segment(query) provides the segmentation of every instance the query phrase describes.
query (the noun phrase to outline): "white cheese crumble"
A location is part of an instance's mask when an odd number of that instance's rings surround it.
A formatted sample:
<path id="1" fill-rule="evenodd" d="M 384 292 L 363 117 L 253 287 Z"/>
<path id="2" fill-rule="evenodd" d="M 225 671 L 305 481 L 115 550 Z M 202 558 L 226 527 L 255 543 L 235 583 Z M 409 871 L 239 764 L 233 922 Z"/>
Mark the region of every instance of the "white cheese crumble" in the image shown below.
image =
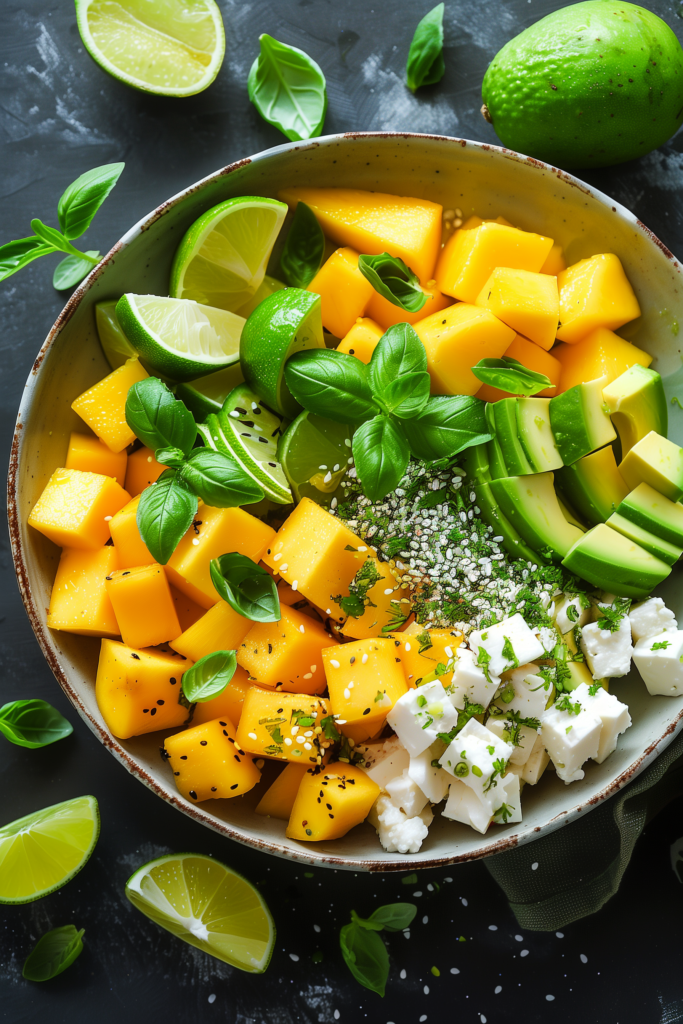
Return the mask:
<path id="1" fill-rule="evenodd" d="M 448 732 L 458 723 L 458 715 L 440 681 L 436 680 L 422 686 L 409 690 L 399 698 L 387 717 L 387 722 L 394 730 L 412 757 L 417 756 L 434 742 L 440 732 Z"/>
<path id="2" fill-rule="evenodd" d="M 541 724 L 541 736 L 559 777 L 567 784 L 584 778 L 582 766 L 587 759 L 596 757 L 598 753 L 602 723 L 600 717 L 588 710 L 570 693 L 563 695 L 562 699 L 544 713 Z"/>
<path id="3" fill-rule="evenodd" d="M 656 596 L 631 607 L 629 615 L 633 640 L 637 642 L 665 631 L 677 631 L 678 625 L 674 613 L 666 607 L 663 600 Z"/>
<path id="4" fill-rule="evenodd" d="M 484 629 L 473 631 L 468 640 L 469 646 L 478 654 L 477 663 L 486 670 L 491 678 L 499 677 L 505 672 L 544 656 L 544 648 L 537 635 L 527 624 L 521 614 L 518 613 Z"/>
<path id="5" fill-rule="evenodd" d="M 683 692 L 683 630 L 670 631 L 668 629 L 660 634 L 639 640 L 633 651 L 633 660 L 641 675 L 648 691 L 652 695 L 675 696 Z"/>

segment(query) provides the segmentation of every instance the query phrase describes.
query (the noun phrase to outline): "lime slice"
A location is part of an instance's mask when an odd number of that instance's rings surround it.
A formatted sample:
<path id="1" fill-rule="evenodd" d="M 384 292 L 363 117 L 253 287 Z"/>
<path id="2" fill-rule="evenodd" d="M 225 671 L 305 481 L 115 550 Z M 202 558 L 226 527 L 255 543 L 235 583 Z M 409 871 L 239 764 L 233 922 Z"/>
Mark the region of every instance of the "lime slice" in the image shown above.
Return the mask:
<path id="1" fill-rule="evenodd" d="M 271 199 L 247 196 L 228 200 L 210 209 L 191 225 L 180 243 L 175 255 L 170 276 L 169 295 L 188 299 L 236 312 L 252 298 L 263 282 L 268 260 L 288 209 L 286 204 Z"/>
<path id="2" fill-rule="evenodd" d="M 116 317 L 116 301 L 104 301 L 96 304 L 95 309 L 96 326 L 100 343 L 106 358 L 113 370 L 124 364 L 129 358 L 136 357 L 137 353 L 126 337 Z"/>
<path id="3" fill-rule="evenodd" d="M 245 380 L 251 387 L 272 409 L 291 419 L 301 413 L 301 407 L 289 392 L 284 379 L 284 367 L 287 360 L 293 353 L 308 349 L 325 348 L 321 317 L 321 302 L 319 294 L 294 288 L 288 288 L 271 295 L 260 303 L 245 323 L 240 344 L 240 357 Z"/>
<path id="4" fill-rule="evenodd" d="M 198 429 L 207 446 L 234 457 L 264 490 L 266 497 L 280 504 L 288 504 L 294 501 L 287 479 L 277 458 L 277 442 L 286 424 L 281 417 L 269 410 L 246 384 L 240 384 L 230 392 L 219 414 L 209 414 L 205 424 L 198 424 Z"/>
<path id="5" fill-rule="evenodd" d="M 77 23 L 83 43 L 96 63 L 114 77 L 134 88 L 147 92 L 169 96 L 189 96 L 206 89 L 214 80 L 221 66 L 225 50 L 225 35 L 220 11 L 214 0 L 76 0 Z"/>
<path id="6" fill-rule="evenodd" d="M 123 330 L 136 351 L 152 371 L 176 381 L 192 380 L 236 363 L 239 359 L 241 335 L 245 320 L 233 313 L 188 300 L 127 293 L 117 302 L 116 315 Z"/>
<path id="7" fill-rule="evenodd" d="M 136 871 L 127 882 L 125 892 L 128 899 L 135 907 L 159 925 L 184 941 L 237 968 L 252 973 L 263 973 L 269 964 L 276 936 L 275 924 L 265 902 L 255 887 L 243 877 L 225 865 L 207 856 L 187 853 L 166 855 L 149 862 Z"/>
<path id="8" fill-rule="evenodd" d="M 290 425 L 280 439 L 277 454 L 296 501 L 308 497 L 320 505 L 329 508 L 333 499 L 339 501 L 342 496 L 341 482 L 351 464 L 351 440 L 352 432 L 349 426 L 333 422 L 304 410 Z"/>
<path id="9" fill-rule="evenodd" d="M 178 385 L 175 391 L 176 396 L 182 400 L 194 415 L 197 422 L 203 422 L 210 413 L 219 413 L 228 394 L 239 384 L 243 382 L 243 376 L 239 361 L 231 366 L 188 383 L 182 383 Z"/>
<path id="10" fill-rule="evenodd" d="M 18 904 L 34 901 L 62 887 L 81 870 L 91 855 L 99 836 L 100 824 L 98 805 L 94 796 L 83 796 L 35 812 L 0 828 L 0 904 Z"/>
<path id="11" fill-rule="evenodd" d="M 260 286 L 250 300 L 236 312 L 241 316 L 248 318 L 251 314 L 262 301 L 270 295 L 287 287 L 285 283 L 267 274 L 266 274 Z"/>

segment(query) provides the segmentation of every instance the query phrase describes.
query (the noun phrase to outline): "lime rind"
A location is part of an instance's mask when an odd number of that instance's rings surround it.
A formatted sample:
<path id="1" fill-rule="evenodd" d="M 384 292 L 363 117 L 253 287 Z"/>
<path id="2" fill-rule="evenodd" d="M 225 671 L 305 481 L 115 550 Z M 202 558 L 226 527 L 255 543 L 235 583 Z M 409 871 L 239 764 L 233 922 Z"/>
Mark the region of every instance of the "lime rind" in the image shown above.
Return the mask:
<path id="1" fill-rule="evenodd" d="M 329 508 L 333 501 L 343 500 L 342 482 L 351 464 L 351 428 L 304 411 L 287 427 L 278 444 L 277 455 L 297 502 L 306 496 L 325 508 Z"/>
<path id="2" fill-rule="evenodd" d="M 116 300 L 98 302 L 95 307 L 96 326 L 101 347 L 112 370 L 116 369 L 124 364 L 128 359 L 136 356 L 137 352 L 128 340 L 119 323 L 116 314 Z"/>

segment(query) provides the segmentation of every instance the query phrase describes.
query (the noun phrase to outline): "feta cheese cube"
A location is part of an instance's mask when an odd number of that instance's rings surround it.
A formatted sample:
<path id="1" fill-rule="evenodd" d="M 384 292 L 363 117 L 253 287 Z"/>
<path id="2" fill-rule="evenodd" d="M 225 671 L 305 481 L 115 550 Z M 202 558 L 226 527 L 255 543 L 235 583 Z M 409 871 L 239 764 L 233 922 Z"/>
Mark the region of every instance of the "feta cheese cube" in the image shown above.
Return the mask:
<path id="1" fill-rule="evenodd" d="M 469 646 L 477 655 L 478 664 L 487 670 L 492 680 L 494 676 L 500 677 L 505 671 L 535 660 L 543 656 L 544 648 L 538 637 L 526 623 L 521 614 L 518 613 L 482 630 L 473 631 L 468 639 Z M 485 652 L 486 657 L 482 657 L 481 650 Z"/>
<path id="2" fill-rule="evenodd" d="M 660 634 L 639 640 L 634 649 L 633 660 L 650 694 L 676 696 L 683 692 L 683 630 L 670 631 L 668 629 Z"/>
<path id="3" fill-rule="evenodd" d="M 544 650 L 547 655 L 551 654 L 558 642 L 559 638 L 557 631 L 553 626 L 538 626 L 534 630 Z"/>
<path id="4" fill-rule="evenodd" d="M 492 818 L 493 812 L 490 802 L 486 800 L 482 802 L 473 790 L 467 786 L 459 779 L 455 778 L 451 782 L 448 799 L 444 808 L 442 815 L 450 819 L 470 826 L 482 834 L 486 833 Z"/>
<path id="5" fill-rule="evenodd" d="M 629 618 L 631 625 L 632 637 L 635 642 L 657 635 L 665 631 L 676 631 L 678 626 L 674 613 L 667 608 L 661 598 L 654 597 L 631 607 L 629 614 Z"/>
<path id="6" fill-rule="evenodd" d="M 382 846 L 388 852 L 417 853 L 428 833 L 428 828 L 434 818 L 430 808 L 425 808 L 420 814 L 410 817 L 394 804 L 388 795 L 380 794 L 366 819 L 376 828 Z"/>
<path id="7" fill-rule="evenodd" d="M 409 769 L 405 769 L 401 775 L 387 782 L 386 790 L 392 800 L 408 817 L 412 817 L 420 813 L 428 802 L 428 798 L 408 774 Z"/>
<path id="8" fill-rule="evenodd" d="M 545 709 L 551 690 L 551 683 L 538 674 L 538 666 L 534 664 L 523 665 L 506 675 L 503 688 L 495 702 L 496 706 L 504 711 L 513 711 L 518 712 L 522 718 L 540 718 Z"/>
<path id="9" fill-rule="evenodd" d="M 384 741 L 358 744 L 356 748 L 362 755 L 365 761 L 363 768 L 366 773 L 384 791 L 388 782 L 401 774 L 408 767 L 411 757 L 396 735 Z"/>
<path id="10" fill-rule="evenodd" d="M 564 694 L 559 704 L 571 706 L 571 710 L 564 710 L 555 703 L 542 717 L 540 734 L 558 775 L 567 784 L 584 778 L 584 772 L 581 767 L 587 759 L 596 757 L 598 753 L 602 723 L 601 719 L 583 706 L 580 701 L 575 700 L 573 694 Z"/>
<path id="11" fill-rule="evenodd" d="M 450 776 L 440 767 L 434 767 L 431 762 L 437 759 L 443 748 L 443 744 L 439 741 L 434 745 L 415 757 L 411 758 L 407 773 L 412 780 L 432 803 L 438 803 L 445 798 L 450 780 Z"/>
<path id="12" fill-rule="evenodd" d="M 447 691 L 451 701 L 456 708 L 465 709 L 465 698 L 471 703 L 481 704 L 486 710 L 499 684 L 498 677 L 487 677 L 484 671 L 476 662 L 476 656 L 474 652 L 464 647 L 459 647 L 451 682 Z"/>
<path id="13" fill-rule="evenodd" d="M 505 741 L 474 719 L 470 719 L 441 756 L 440 763 L 445 770 L 471 788 L 480 799 L 484 799 L 493 787 L 497 786 L 497 776 L 502 776 L 505 772 L 505 767 L 514 749 L 513 745 Z"/>
<path id="14" fill-rule="evenodd" d="M 503 800 L 494 812 L 493 823 L 503 825 L 507 825 L 522 821 L 521 794 L 520 778 L 515 773 L 508 773 L 502 778 L 499 788 L 502 792 Z"/>
<path id="15" fill-rule="evenodd" d="M 602 723 L 598 751 L 594 759 L 598 763 L 602 763 L 616 748 L 618 736 L 624 733 L 631 725 L 631 719 L 627 705 L 621 702 L 613 695 L 609 693 L 601 686 L 596 690 L 595 694 L 591 694 L 589 685 L 583 682 L 571 694 L 571 700 L 577 699 L 590 713 L 600 717 Z"/>
<path id="16" fill-rule="evenodd" d="M 599 622 L 589 623 L 582 628 L 581 647 L 594 680 L 609 677 L 620 677 L 626 675 L 630 670 L 633 647 L 631 641 L 631 625 L 628 615 L 623 615 L 618 628 L 615 632 L 600 628 Z"/>
<path id="17" fill-rule="evenodd" d="M 545 747 L 541 736 L 537 735 L 534 745 L 527 761 L 524 765 L 509 763 L 508 774 L 513 773 L 519 776 L 520 780 L 530 785 L 536 785 L 549 763 L 550 759 Z"/>
<path id="18" fill-rule="evenodd" d="M 536 730 L 524 725 L 520 725 L 502 715 L 501 717 L 491 717 L 487 720 L 486 727 L 505 742 L 512 743 L 514 748 L 509 760 L 511 764 L 524 764 L 530 755 L 537 737 Z"/>
<path id="19" fill-rule="evenodd" d="M 420 687 L 409 690 L 400 697 L 387 716 L 387 721 L 411 756 L 416 756 L 421 753 L 437 739 L 438 733 L 447 732 L 457 725 L 458 713 L 449 699 L 440 681 L 436 680 Z"/>
<path id="20" fill-rule="evenodd" d="M 563 594 L 555 599 L 553 617 L 559 631 L 563 634 L 570 632 L 577 625 L 582 626 L 589 621 L 591 602 L 583 595 Z"/>

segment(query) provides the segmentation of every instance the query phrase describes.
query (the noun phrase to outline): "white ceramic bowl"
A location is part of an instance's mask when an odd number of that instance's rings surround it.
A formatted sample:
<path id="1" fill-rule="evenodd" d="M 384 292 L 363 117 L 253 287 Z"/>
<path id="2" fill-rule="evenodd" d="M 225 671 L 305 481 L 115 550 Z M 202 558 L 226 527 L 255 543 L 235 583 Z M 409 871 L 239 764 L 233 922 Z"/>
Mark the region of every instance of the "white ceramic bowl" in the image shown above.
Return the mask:
<path id="1" fill-rule="evenodd" d="M 426 198 L 484 217 L 502 215 L 521 227 L 550 235 L 563 245 L 568 262 L 605 251 L 618 254 L 640 300 L 644 315 L 622 332 L 655 356 L 653 366 L 666 376 L 681 368 L 681 354 L 673 322 L 683 323 L 683 291 L 680 266 L 662 244 L 627 210 L 566 173 L 503 149 L 459 139 L 409 134 L 369 133 L 332 136 L 301 144 L 287 144 L 223 168 L 169 200 L 129 230 L 72 296 L 43 344 L 29 377 L 18 417 L 9 476 L 9 519 L 15 565 L 23 600 L 40 646 L 63 690 L 104 746 L 134 775 L 179 810 L 228 837 L 276 855 L 311 863 L 355 870 L 401 870 L 446 864 L 491 855 L 549 832 L 587 812 L 631 780 L 670 743 L 682 725 L 683 698 L 650 697 L 636 673 L 614 683 L 614 692 L 628 703 L 634 724 L 619 741 L 618 749 L 601 765 L 589 763 L 584 780 L 566 787 L 550 771 L 537 786 L 524 791 L 522 824 L 492 827 L 486 836 L 437 816 L 419 854 L 402 856 L 383 851 L 371 826 L 362 824 L 340 841 L 305 844 L 285 839 L 283 822 L 255 815 L 256 795 L 192 805 L 178 795 L 170 772 L 159 756 L 161 733 L 121 742 L 110 734 L 98 709 L 94 689 L 99 641 L 46 629 L 46 611 L 59 557 L 58 548 L 27 526 L 26 517 L 55 467 L 63 465 L 70 432 L 82 425 L 69 403 L 109 371 L 98 342 L 94 317 L 94 303 L 130 292 L 166 294 L 173 253 L 186 228 L 205 210 L 230 197 L 247 194 L 273 196 L 285 185 L 346 186 Z M 661 592 L 683 622 L 683 599 L 676 570 Z"/>

